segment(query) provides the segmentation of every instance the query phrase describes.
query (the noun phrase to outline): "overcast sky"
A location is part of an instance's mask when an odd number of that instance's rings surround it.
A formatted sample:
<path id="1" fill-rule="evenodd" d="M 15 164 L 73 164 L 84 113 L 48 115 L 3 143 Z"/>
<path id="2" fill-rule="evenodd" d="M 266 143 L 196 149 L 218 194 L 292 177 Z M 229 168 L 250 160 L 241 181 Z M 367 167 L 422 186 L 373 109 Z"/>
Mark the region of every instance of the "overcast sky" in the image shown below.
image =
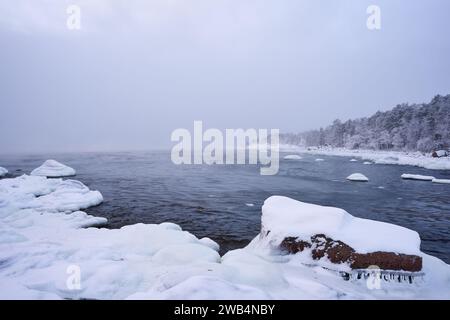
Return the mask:
<path id="1" fill-rule="evenodd" d="M 109 0 L 0 0 L 0 152 L 80 151 L 145 149 L 171 147 L 170 134 L 176 128 L 192 128 L 194 120 L 203 120 L 206 127 L 227 128 L 278 128 L 284 131 L 301 131 L 327 125 L 336 118 L 346 119 L 370 115 L 378 110 L 386 110 L 402 102 L 428 102 L 436 94 L 450 94 L 450 1 L 446 0 L 320 0 Z M 381 8 L 381 30 L 371 31 L 366 28 L 367 6 L 375 4 Z M 68 30 L 66 7 L 76 3 L 81 9 L 81 30 Z"/>

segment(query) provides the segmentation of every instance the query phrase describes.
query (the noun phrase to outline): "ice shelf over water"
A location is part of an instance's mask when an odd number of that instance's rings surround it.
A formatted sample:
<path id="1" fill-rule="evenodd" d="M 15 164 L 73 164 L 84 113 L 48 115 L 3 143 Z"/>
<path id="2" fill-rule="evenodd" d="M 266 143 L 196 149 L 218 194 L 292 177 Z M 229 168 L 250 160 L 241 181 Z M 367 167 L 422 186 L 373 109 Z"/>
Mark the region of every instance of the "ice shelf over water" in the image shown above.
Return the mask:
<path id="1" fill-rule="evenodd" d="M 56 177 L 67 177 L 76 175 L 76 171 L 72 168 L 58 162 L 59 161 L 51 160 L 46 160 L 41 166 L 33 170 L 31 173 L 32 176 Z"/>
<path id="2" fill-rule="evenodd" d="M 416 232 L 390 224 L 356 218 L 341 209 L 309 204 L 283 197 L 271 197 L 265 201 L 262 211 L 262 230 L 246 248 L 231 251 L 220 257 L 218 244 L 208 238 L 199 239 L 172 223 L 131 225 L 116 229 L 93 228 L 106 223 L 106 219 L 89 215 L 79 210 L 100 203 L 103 199 L 99 191 L 91 191 L 79 181 L 56 179 L 24 175 L 20 177 L 0 179 L 0 298 L 9 299 L 374 299 L 450 298 L 450 266 L 438 259 L 420 252 L 420 239 Z M 351 245 L 360 252 L 384 250 L 420 255 L 423 259 L 423 282 L 410 284 L 386 282 L 378 290 L 371 290 L 364 281 L 346 281 L 335 272 L 326 269 L 304 252 L 286 256 L 279 248 L 280 241 L 289 236 L 306 237 L 316 233 L 324 233 Z M 73 277 L 79 275 L 79 286 L 73 286 Z M 333 267 L 346 269 L 346 265 Z"/>

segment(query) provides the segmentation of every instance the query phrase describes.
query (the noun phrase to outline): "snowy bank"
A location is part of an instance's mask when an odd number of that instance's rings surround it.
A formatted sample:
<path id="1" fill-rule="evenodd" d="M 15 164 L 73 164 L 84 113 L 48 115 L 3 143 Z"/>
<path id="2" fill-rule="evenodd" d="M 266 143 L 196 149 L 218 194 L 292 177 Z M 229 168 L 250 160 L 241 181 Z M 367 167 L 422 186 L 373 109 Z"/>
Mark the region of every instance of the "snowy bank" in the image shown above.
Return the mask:
<path id="1" fill-rule="evenodd" d="M 8 172 L 8 170 L 2 167 L 0 167 L 0 177 L 4 177 Z"/>
<path id="2" fill-rule="evenodd" d="M 360 158 L 363 160 L 371 161 L 377 164 L 385 164 L 408 165 L 426 168 L 426 169 L 441 170 L 450 170 L 450 157 L 434 158 L 429 155 L 425 155 L 419 152 L 407 152 L 385 151 L 361 150 L 352 150 L 340 148 L 306 148 L 295 146 L 286 146 L 284 145 L 279 147 L 282 152 L 288 150 L 291 152 L 295 151 L 296 152 L 318 155 L 341 156 L 355 158 Z"/>
<path id="3" fill-rule="evenodd" d="M 341 209 L 303 203 L 284 197 L 271 197 L 265 201 L 262 211 L 262 230 L 247 247 L 229 252 L 222 257 L 218 254 L 218 245 L 209 238 L 199 239 L 172 223 L 152 224 L 138 224 L 111 230 L 89 227 L 104 224 L 107 219 L 90 216 L 78 210 L 101 202 L 102 198 L 99 192 L 90 190 L 80 182 L 72 180 L 51 179 L 23 175 L 17 178 L 0 180 L 0 298 L 43 299 L 374 299 L 450 298 L 450 266 L 420 251 L 420 238 L 416 232 L 395 225 L 356 218 Z M 351 261 L 334 264 L 328 250 L 319 260 L 312 255 L 313 247 L 294 253 L 285 251 L 280 244 L 289 237 L 309 241 L 319 233 L 343 242 L 354 250 L 353 256 L 369 254 L 379 250 L 420 257 L 423 280 L 416 283 L 383 282 L 380 289 L 372 290 L 365 281 L 345 280 L 337 271 L 349 271 L 352 267 Z"/>
<path id="4" fill-rule="evenodd" d="M 54 178 L 63 177 L 67 177 L 76 175 L 76 171 L 72 168 L 58 162 L 54 160 L 46 160 L 41 166 L 33 170 L 31 173 L 32 176 L 41 176 Z"/>

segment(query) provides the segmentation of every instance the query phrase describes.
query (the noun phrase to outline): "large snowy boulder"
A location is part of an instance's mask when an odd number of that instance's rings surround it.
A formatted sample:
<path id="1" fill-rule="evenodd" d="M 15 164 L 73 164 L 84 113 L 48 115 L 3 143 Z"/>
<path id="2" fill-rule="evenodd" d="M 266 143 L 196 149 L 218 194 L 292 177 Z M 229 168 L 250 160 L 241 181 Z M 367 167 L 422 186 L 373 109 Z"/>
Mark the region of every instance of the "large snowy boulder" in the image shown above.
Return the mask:
<path id="1" fill-rule="evenodd" d="M 422 261 L 420 249 L 420 238 L 417 232 L 396 225 L 364 219 L 354 217 L 342 209 L 322 206 L 300 202 L 286 197 L 274 196 L 266 200 L 262 209 L 262 237 L 273 246 L 278 247 L 292 254 L 308 250 L 315 261 L 326 258 L 329 263 L 346 265 L 353 269 L 365 269 L 375 265 L 383 269 L 416 272 L 422 270 Z"/>
<path id="2" fill-rule="evenodd" d="M 47 160 L 39 167 L 35 169 L 31 172 L 31 175 L 36 176 L 42 176 L 51 178 L 72 176 L 76 175 L 76 171 L 72 168 L 58 162 L 59 161 L 51 160 Z"/>
<path id="3" fill-rule="evenodd" d="M 4 177 L 8 172 L 8 170 L 2 167 L 0 167 L 0 177 Z"/>
<path id="4" fill-rule="evenodd" d="M 354 173 L 347 177 L 346 179 L 350 181 L 361 182 L 368 182 L 369 180 L 366 176 L 360 173 Z"/>

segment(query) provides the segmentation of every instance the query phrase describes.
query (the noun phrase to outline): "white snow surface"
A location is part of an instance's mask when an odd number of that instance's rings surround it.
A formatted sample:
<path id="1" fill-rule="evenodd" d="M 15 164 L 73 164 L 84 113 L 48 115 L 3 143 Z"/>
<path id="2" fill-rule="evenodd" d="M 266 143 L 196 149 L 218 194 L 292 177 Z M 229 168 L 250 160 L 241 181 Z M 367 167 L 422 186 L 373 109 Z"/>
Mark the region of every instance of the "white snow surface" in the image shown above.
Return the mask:
<path id="1" fill-rule="evenodd" d="M 209 238 L 199 239 L 172 223 L 131 225 L 117 229 L 91 228 L 105 223 L 107 219 L 90 216 L 78 210 L 102 202 L 101 193 L 90 190 L 78 181 L 25 176 L 0 180 L 0 299 L 7 299 L 377 299 L 450 298 L 450 267 L 438 259 L 419 252 L 420 239 L 416 232 L 397 226 L 353 217 L 344 210 L 303 203 L 284 197 L 271 197 L 265 201 L 262 212 L 263 230 L 247 247 L 229 252 L 222 257 L 218 254 L 219 246 Z M 383 283 L 380 290 L 370 290 L 364 281 L 345 281 L 334 272 L 324 269 L 311 259 L 307 252 L 286 256 L 276 248 L 285 236 L 307 237 L 319 231 L 349 244 L 359 251 L 388 250 L 421 255 L 424 260 L 424 281 L 416 284 Z M 79 270 L 80 288 L 72 287 L 74 271 Z"/>
<path id="2" fill-rule="evenodd" d="M 427 181 L 431 181 L 435 179 L 435 177 L 431 176 L 420 175 L 412 174 L 402 174 L 401 177 L 402 179 L 409 180 L 414 180 Z"/>
<path id="3" fill-rule="evenodd" d="M 49 159 L 51 160 L 46 160 L 41 166 L 33 170 L 31 173 L 32 176 L 57 177 L 67 177 L 76 175 L 76 171 L 72 168 L 58 162 L 58 161 Z"/>
<path id="4" fill-rule="evenodd" d="M 0 167 L 0 177 L 4 177 L 8 172 L 8 170 L 2 167 Z"/>
<path id="5" fill-rule="evenodd" d="M 385 164 L 408 165 L 426 168 L 426 169 L 439 170 L 450 170 L 450 157 L 434 158 L 429 154 L 425 155 L 419 152 L 408 152 L 386 151 L 362 150 L 352 150 L 341 148 L 330 148 L 326 147 L 318 148 L 313 147 L 307 148 L 298 146 L 280 145 L 280 150 L 284 152 L 293 152 L 317 155 L 342 156 L 356 158 L 360 158 L 363 160 L 371 161 L 377 164 Z"/>
<path id="6" fill-rule="evenodd" d="M 354 173 L 347 177 L 346 179 L 350 181 L 363 182 L 368 182 L 369 180 L 366 176 L 360 173 Z"/>
<path id="7" fill-rule="evenodd" d="M 288 155 L 284 156 L 284 159 L 287 160 L 300 160 L 303 158 L 299 155 L 294 154 L 292 155 Z"/>

